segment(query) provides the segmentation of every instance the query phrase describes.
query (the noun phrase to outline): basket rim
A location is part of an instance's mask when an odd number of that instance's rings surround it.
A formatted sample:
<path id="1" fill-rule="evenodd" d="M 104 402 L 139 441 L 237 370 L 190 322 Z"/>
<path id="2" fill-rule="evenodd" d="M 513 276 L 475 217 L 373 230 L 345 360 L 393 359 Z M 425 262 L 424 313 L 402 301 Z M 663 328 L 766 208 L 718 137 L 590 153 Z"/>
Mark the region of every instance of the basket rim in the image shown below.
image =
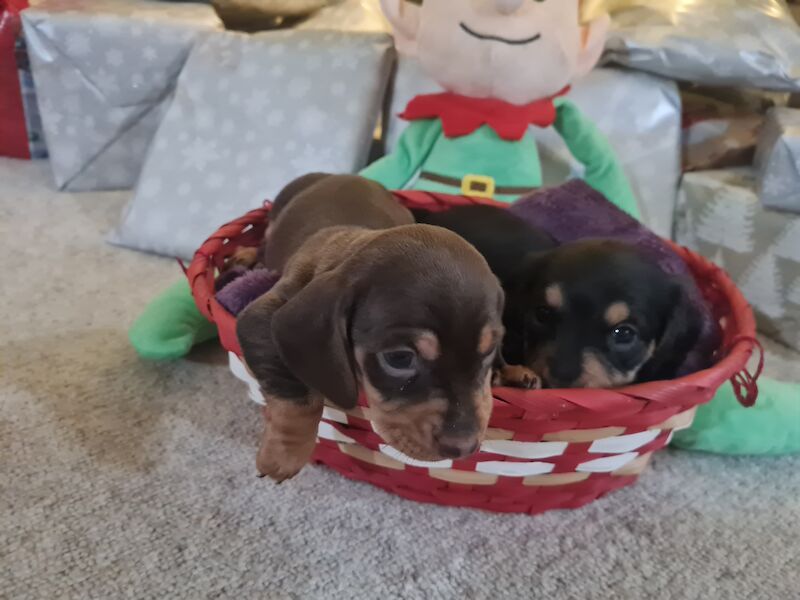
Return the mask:
<path id="1" fill-rule="evenodd" d="M 550 404 L 559 414 L 576 408 L 597 413 L 624 409 L 638 403 L 656 402 L 663 407 L 687 408 L 710 400 L 714 391 L 726 381 L 736 377 L 746 366 L 756 345 L 756 322 L 751 308 L 727 273 L 707 259 L 687 248 L 666 239 L 671 246 L 689 265 L 695 279 L 712 280 L 731 305 L 730 324 L 736 334 L 723 351 L 725 355 L 711 367 L 676 379 L 643 383 L 612 389 L 585 389 L 575 388 L 532 390 L 498 387 L 492 389 L 495 398 L 524 410 L 544 402 Z M 266 201 L 262 208 L 255 209 L 224 225 L 207 239 L 196 252 L 186 273 L 197 307 L 206 318 L 217 326 L 222 347 L 240 357 L 242 353 L 236 334 L 236 317 L 231 314 L 215 299 L 215 273 L 225 259 L 239 246 L 258 244 L 268 223 L 270 203 Z M 408 207 L 442 210 L 455 205 L 476 203 L 508 207 L 497 201 L 448 195 L 445 205 L 437 198 L 438 206 L 419 201 L 413 193 L 393 192 Z M 697 399 L 699 390 L 712 389 L 705 399 Z"/>

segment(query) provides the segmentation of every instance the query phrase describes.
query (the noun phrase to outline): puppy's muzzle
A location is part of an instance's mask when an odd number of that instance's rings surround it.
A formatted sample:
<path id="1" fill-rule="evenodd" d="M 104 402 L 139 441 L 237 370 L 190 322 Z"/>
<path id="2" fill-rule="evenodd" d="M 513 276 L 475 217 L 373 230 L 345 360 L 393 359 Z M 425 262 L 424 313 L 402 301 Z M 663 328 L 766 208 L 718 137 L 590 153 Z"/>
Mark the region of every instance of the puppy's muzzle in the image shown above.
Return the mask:
<path id="1" fill-rule="evenodd" d="M 480 446 L 480 442 L 477 435 L 471 436 L 443 436 L 436 439 L 440 455 L 446 458 L 453 459 L 464 458 L 476 452 Z"/>
<path id="2" fill-rule="evenodd" d="M 467 457 L 477 451 L 485 434 L 486 427 L 476 422 L 476 416 L 469 415 L 455 421 L 445 421 L 440 432 L 433 437 L 439 454 L 444 458 L 455 459 Z"/>
<path id="3" fill-rule="evenodd" d="M 547 362 L 544 371 L 544 377 L 549 388 L 557 388 L 574 387 L 583 374 L 582 365 L 576 360 L 559 360 L 555 358 L 550 358 Z"/>

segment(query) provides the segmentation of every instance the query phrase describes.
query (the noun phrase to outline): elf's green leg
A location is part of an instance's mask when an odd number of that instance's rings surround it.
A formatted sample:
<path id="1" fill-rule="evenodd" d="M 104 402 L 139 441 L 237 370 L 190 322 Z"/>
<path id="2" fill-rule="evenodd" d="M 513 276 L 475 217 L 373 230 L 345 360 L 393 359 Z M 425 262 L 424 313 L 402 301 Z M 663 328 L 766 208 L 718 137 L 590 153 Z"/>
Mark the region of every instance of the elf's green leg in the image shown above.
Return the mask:
<path id="1" fill-rule="evenodd" d="M 179 282 L 175 283 L 151 302 L 130 328 L 129 337 L 131 343 L 139 355 L 147 359 L 160 360 L 178 359 L 188 354 L 193 346 L 216 337 L 218 329 L 199 312 L 196 306 L 186 279 L 182 277 Z"/>
<path id="2" fill-rule="evenodd" d="M 691 428 L 676 433 L 672 444 L 678 448 L 723 454 L 740 455 L 774 455 L 800 452 L 800 384 L 782 382 L 762 377 L 759 381 L 759 394 L 755 407 L 744 408 L 737 401 L 731 385 L 727 383 L 721 388 L 711 402 L 698 408 L 697 416 Z"/>

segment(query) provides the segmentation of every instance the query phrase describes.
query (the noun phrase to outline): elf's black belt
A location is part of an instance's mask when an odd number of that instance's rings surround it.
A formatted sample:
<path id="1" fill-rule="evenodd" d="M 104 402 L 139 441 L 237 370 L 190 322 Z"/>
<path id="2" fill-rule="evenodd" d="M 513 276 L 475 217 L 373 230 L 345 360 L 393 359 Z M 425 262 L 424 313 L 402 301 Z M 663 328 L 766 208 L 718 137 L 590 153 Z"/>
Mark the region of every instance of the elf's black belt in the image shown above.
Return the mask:
<path id="1" fill-rule="evenodd" d="M 419 174 L 421 179 L 450 186 L 460 188 L 462 195 L 486 198 L 492 198 L 496 195 L 521 195 L 529 193 L 537 188 L 530 187 L 496 186 L 494 178 L 488 176 L 474 175 L 467 175 L 462 179 L 457 179 L 423 171 Z"/>

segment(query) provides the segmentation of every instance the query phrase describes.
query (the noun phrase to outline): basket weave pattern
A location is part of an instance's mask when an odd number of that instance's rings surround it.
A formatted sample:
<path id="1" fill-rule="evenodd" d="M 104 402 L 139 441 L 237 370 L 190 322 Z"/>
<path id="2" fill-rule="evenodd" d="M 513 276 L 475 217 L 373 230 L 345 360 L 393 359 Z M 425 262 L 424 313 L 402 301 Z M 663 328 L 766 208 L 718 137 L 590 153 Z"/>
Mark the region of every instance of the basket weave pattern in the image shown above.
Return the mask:
<path id="1" fill-rule="evenodd" d="M 479 452 L 468 459 L 428 463 L 412 460 L 386 445 L 370 426 L 369 410 L 362 396 L 356 409 L 346 412 L 327 406 L 319 431 L 314 459 L 352 479 L 365 481 L 412 500 L 506 512 L 537 513 L 555 508 L 572 508 L 584 505 L 609 492 L 633 483 L 655 452 L 668 444 L 673 430 L 690 426 L 696 406 L 710 400 L 720 385 L 732 378 L 743 403 L 753 403 L 756 384 L 745 368 L 754 346 L 755 324 L 751 309 L 727 275 L 713 264 L 686 249 L 674 247 L 690 267 L 700 287 L 723 326 L 723 344 L 714 367 L 673 381 L 647 383 L 614 390 L 578 389 L 529 391 L 506 388 L 494 388 L 495 401 L 488 435 Z M 269 206 L 222 226 L 197 252 L 187 274 L 198 306 L 205 316 L 217 324 L 222 344 L 230 353 L 232 371 L 250 386 L 251 398 L 262 401 L 258 386 L 239 359 L 241 352 L 235 332 L 235 318 L 214 300 L 214 282 L 217 271 L 237 247 L 259 244 L 268 221 Z M 490 201 L 420 192 L 397 192 L 396 196 L 407 207 L 441 211 L 458 204 Z"/>

